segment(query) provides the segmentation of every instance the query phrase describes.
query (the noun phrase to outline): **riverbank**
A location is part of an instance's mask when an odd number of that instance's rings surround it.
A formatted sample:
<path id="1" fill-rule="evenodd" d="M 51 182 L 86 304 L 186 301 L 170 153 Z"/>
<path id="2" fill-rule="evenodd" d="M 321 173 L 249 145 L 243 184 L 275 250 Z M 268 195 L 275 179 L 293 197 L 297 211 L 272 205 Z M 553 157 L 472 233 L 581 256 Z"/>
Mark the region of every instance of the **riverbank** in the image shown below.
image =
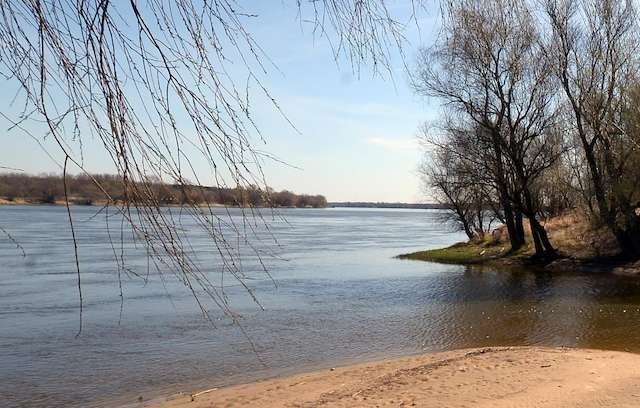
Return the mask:
<path id="1" fill-rule="evenodd" d="M 89 174 L 67 175 L 65 179 L 60 175 L 30 175 L 22 172 L 18 173 L 0 172 L 0 204 L 7 204 L 12 202 L 56 204 L 68 197 L 71 204 L 87 205 L 102 202 L 109 198 L 113 201 L 134 201 L 141 205 L 194 205 L 211 207 L 213 203 L 227 206 L 320 208 L 327 206 L 327 199 L 323 195 L 297 194 L 287 190 L 277 191 L 269 187 L 252 185 L 231 187 L 194 184 L 185 181 L 179 182 L 166 182 L 154 177 L 137 180 L 127 178 L 120 174 Z"/>
<path id="2" fill-rule="evenodd" d="M 15 200 L 8 200 L 0 198 L 0 207 L 5 206 L 61 206 L 66 207 L 67 203 L 63 200 L 56 200 L 52 202 L 44 202 L 32 200 L 17 199 Z M 308 209 L 314 207 L 298 207 L 294 206 L 282 207 L 257 206 L 252 207 L 248 206 L 242 206 L 229 204 L 213 203 L 197 203 L 194 207 L 209 208 L 254 208 L 271 210 L 272 209 Z M 112 206 L 117 206 L 123 204 L 120 202 L 111 203 L 106 200 L 89 201 L 80 199 L 70 199 L 69 204 L 71 206 L 88 207 L 103 207 L 108 204 Z M 163 203 L 160 207 L 168 207 L 175 208 L 192 206 L 185 204 L 169 204 Z M 319 207 L 315 209 L 322 209 L 328 207 Z"/>
<path id="3" fill-rule="evenodd" d="M 139 404 L 139 406 L 159 408 L 200 408 L 216 406 L 227 407 L 259 406 L 264 408 L 277 407 L 379 407 L 383 406 L 406 407 L 624 407 L 640 407 L 640 355 L 620 352 L 578 349 L 519 347 L 497 347 L 491 348 L 459 350 L 356 365 L 218 389 L 196 391 L 192 394 L 175 395 L 160 401 Z"/>
<path id="4" fill-rule="evenodd" d="M 35 200 L 17 199 L 9 200 L 0 198 L 0 206 L 65 206 L 66 208 L 67 202 L 64 200 L 55 200 L 51 202 L 44 202 Z M 71 197 L 68 204 L 72 206 L 93 207 L 103 207 L 109 204 L 109 205 L 116 206 L 121 205 L 121 202 L 110 202 L 106 200 L 90 200 L 74 198 Z M 239 206 L 227 205 L 216 203 L 202 204 L 197 204 L 198 207 L 227 208 L 240 208 Z M 180 207 L 180 204 L 162 204 L 163 207 Z"/>
<path id="5" fill-rule="evenodd" d="M 535 260 L 533 244 L 528 240 L 524 247 L 514 252 L 510 251 L 510 246 L 505 228 L 500 228 L 482 239 L 457 243 L 448 247 L 433 249 L 398 255 L 397 259 L 405 259 L 450 264 L 473 265 L 484 265 L 504 268 L 513 267 L 524 267 L 536 269 L 590 272 L 610 272 L 623 275 L 640 275 L 640 261 L 630 261 L 620 258 L 614 237 L 604 228 L 594 228 L 580 215 L 574 213 L 548 220 L 545 225 L 549 238 L 558 252 L 558 258 L 550 262 Z"/>

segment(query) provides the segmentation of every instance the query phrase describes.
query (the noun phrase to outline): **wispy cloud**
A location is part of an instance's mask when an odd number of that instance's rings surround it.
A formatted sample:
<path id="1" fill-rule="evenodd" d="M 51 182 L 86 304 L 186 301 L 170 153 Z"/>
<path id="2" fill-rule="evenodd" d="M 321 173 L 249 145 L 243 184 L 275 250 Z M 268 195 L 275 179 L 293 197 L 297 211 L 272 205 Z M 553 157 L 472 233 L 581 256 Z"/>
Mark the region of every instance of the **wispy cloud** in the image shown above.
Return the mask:
<path id="1" fill-rule="evenodd" d="M 419 123 L 424 119 L 424 112 L 418 107 L 410 103 L 406 103 L 402 106 L 396 106 L 398 104 L 388 103 L 357 101 L 347 101 L 341 100 L 338 96 L 334 99 L 310 96 L 291 95 L 281 94 L 278 100 L 287 110 L 298 109 L 326 116 L 328 115 L 355 120 L 360 120 L 373 117 L 377 119 L 398 120 L 409 120 Z M 399 96 L 397 100 L 402 100 Z"/>
<path id="2" fill-rule="evenodd" d="M 417 140 L 414 138 L 392 138 L 375 137 L 365 140 L 370 144 L 389 150 L 402 151 L 413 151 L 417 150 L 419 146 Z"/>

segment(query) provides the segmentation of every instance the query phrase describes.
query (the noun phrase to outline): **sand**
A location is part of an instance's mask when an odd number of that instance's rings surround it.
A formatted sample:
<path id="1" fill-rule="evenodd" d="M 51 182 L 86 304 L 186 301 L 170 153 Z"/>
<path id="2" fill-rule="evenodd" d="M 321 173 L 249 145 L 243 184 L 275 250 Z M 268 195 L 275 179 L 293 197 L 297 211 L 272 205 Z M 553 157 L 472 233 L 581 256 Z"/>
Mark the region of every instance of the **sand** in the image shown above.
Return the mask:
<path id="1" fill-rule="evenodd" d="M 175 395 L 163 401 L 142 404 L 146 407 L 181 408 L 229 407 L 439 407 L 640 407 L 640 355 L 620 352 L 553 348 L 495 348 L 452 351 L 343 367 L 311 373 L 212 390 L 196 396 Z"/>

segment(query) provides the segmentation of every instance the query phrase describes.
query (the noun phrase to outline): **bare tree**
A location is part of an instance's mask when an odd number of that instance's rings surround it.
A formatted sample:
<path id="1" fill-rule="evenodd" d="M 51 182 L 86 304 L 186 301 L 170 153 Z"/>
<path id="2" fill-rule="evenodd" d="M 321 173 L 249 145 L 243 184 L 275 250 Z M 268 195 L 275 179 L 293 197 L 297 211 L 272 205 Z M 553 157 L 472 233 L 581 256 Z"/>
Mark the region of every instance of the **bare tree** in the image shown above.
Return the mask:
<path id="1" fill-rule="evenodd" d="M 638 165 L 633 159 L 637 156 L 637 146 L 625 131 L 624 117 L 628 88 L 632 88 L 638 76 L 638 46 L 637 13 L 632 0 L 616 1 L 612 0 L 596 1 L 549 0 L 544 4 L 550 33 L 547 47 L 548 57 L 558 78 L 572 112 L 575 133 L 587 170 L 588 188 L 593 194 L 598 217 L 615 235 L 623 252 L 629 255 L 640 255 L 640 218 L 635 210 L 637 206 L 634 196 L 638 186 L 628 185 L 630 179 L 624 175 Z"/>
<path id="2" fill-rule="evenodd" d="M 491 230 L 492 222 L 501 216 L 497 211 L 495 188 L 490 179 L 481 177 L 484 171 L 484 166 L 475 159 L 477 151 L 467 144 L 471 139 L 467 137 L 458 137 L 457 130 L 452 127 L 441 129 L 444 133 L 438 136 L 430 134 L 426 127 L 422 139 L 424 150 L 424 158 L 419 168 L 419 172 L 426 195 L 447 207 L 450 211 L 446 212 L 444 218 L 457 228 L 465 232 L 469 240 L 481 239 Z"/>
<path id="3" fill-rule="evenodd" d="M 532 188 L 535 181 L 560 155 L 556 134 L 550 131 L 556 107 L 554 91 L 533 15 L 525 1 L 497 0 L 487 1 L 461 0 L 447 2 L 443 8 L 443 32 L 440 40 L 434 47 L 422 51 L 419 58 L 419 69 L 413 80 L 414 87 L 419 93 L 441 99 L 451 115 L 463 115 L 462 134 L 472 138 L 469 144 L 481 146 L 491 152 L 491 156 L 484 155 L 486 166 L 496 188 L 513 250 L 519 249 L 524 243 L 524 230 L 522 226 L 522 214 L 528 218 L 537 255 L 552 258 L 555 252 L 542 225 L 537 219 L 539 212 Z"/>

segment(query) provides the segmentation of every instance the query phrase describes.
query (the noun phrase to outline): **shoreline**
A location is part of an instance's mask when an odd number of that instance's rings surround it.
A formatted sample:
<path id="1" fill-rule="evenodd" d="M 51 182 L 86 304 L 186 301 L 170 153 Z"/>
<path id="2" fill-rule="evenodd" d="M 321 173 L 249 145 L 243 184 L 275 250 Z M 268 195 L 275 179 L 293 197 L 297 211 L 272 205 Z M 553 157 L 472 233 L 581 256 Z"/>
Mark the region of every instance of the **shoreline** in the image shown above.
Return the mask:
<path id="1" fill-rule="evenodd" d="M 617 275 L 634 276 L 640 275 L 640 256 L 624 256 L 615 237 L 605 226 L 595 225 L 580 211 L 571 211 L 544 221 L 544 225 L 549 239 L 555 250 L 555 255 L 548 259 L 536 258 L 529 227 L 525 226 L 525 241 L 521 248 L 512 251 L 508 232 L 505 226 L 501 226 L 484 235 L 443 248 L 430 249 L 395 256 L 398 259 L 403 259 L 462 265 L 475 265 L 502 268 L 523 268 L 538 272 L 552 272 L 557 271 L 591 273 L 612 273 Z"/>
<path id="2" fill-rule="evenodd" d="M 289 406 L 294 407 L 367 407 L 388 406 L 451 407 L 455 406 L 492 407 L 625 407 L 640 406 L 640 354 L 615 351 L 545 347 L 490 347 L 439 352 L 351 365 L 225 387 L 198 390 L 131 404 L 126 407 L 183 408 L 260 406 L 264 408 Z"/>
<path id="3" fill-rule="evenodd" d="M 204 208 L 255 209 L 272 209 L 276 210 L 283 209 L 316 209 L 337 208 L 335 207 L 297 207 L 293 206 L 289 207 L 277 207 L 259 206 L 255 207 L 247 206 L 228 205 L 217 203 L 212 203 L 208 204 L 204 203 L 198 203 L 195 207 Z M 18 207 L 22 206 L 27 207 L 66 207 L 66 202 L 64 201 L 58 200 L 52 203 L 26 201 L 22 200 L 11 201 L 0 199 L 0 207 Z M 68 204 L 72 207 L 103 207 L 107 205 L 108 201 L 94 201 L 90 203 L 86 203 L 70 200 Z M 161 204 L 160 208 L 170 208 L 189 207 L 189 204 Z M 112 206 L 118 206 L 122 202 L 117 202 L 109 204 Z"/>
<path id="4" fill-rule="evenodd" d="M 501 268 L 522 268 L 536 272 L 552 272 L 609 273 L 624 276 L 640 276 L 640 261 L 634 260 L 626 260 L 615 256 L 607 257 L 581 258 L 566 255 L 562 255 L 549 262 L 542 262 L 534 260 L 529 253 L 525 251 L 510 253 L 506 251 L 506 246 L 494 247 L 467 242 L 460 242 L 448 247 L 419 251 L 395 256 L 396 259 L 423 262 L 430 262 L 453 265 Z"/>

